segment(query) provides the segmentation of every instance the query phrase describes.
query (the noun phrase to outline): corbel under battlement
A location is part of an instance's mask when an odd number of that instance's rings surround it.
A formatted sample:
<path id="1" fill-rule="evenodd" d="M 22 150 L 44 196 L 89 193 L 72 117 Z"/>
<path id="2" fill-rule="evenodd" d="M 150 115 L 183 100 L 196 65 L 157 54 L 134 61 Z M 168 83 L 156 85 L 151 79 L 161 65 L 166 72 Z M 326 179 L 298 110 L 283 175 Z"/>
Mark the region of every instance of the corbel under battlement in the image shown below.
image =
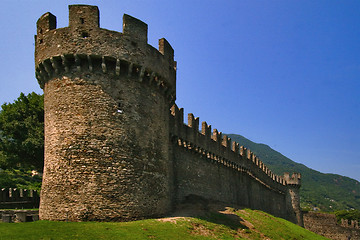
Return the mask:
<path id="1" fill-rule="evenodd" d="M 110 56 L 89 55 L 81 54 L 65 54 L 67 55 L 54 56 L 39 63 L 36 69 L 35 74 L 41 88 L 44 88 L 45 83 L 52 78 L 62 74 L 73 72 L 100 72 L 104 74 L 108 74 L 120 77 L 121 76 L 125 76 L 129 78 L 133 78 L 140 82 L 146 82 L 157 87 L 166 95 L 167 99 L 171 102 L 175 102 L 175 92 L 171 91 L 170 87 L 163 77 L 146 66 L 141 66 L 135 63 L 120 59 L 116 59 Z"/>

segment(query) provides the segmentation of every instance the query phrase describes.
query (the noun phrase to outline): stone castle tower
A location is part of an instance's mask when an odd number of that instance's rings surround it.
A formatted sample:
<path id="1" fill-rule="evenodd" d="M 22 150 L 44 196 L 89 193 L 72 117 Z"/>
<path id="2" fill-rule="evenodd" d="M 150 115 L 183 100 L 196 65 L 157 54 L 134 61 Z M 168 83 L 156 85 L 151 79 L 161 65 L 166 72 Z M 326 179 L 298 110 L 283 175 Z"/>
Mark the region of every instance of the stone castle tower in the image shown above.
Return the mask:
<path id="1" fill-rule="evenodd" d="M 164 38 L 159 40 L 159 50 L 147 44 L 147 25 L 139 20 L 127 15 L 123 16 L 123 33 L 111 31 L 99 27 L 99 11 L 96 6 L 70 5 L 69 10 L 69 27 L 56 28 L 56 17 L 50 13 L 46 13 L 38 19 L 35 52 L 36 77 L 44 91 L 45 123 L 45 163 L 40 208 L 40 219 L 81 221 L 86 220 L 128 220 L 161 216 L 171 211 L 176 204 L 193 194 L 207 198 L 262 209 L 300 224 L 298 195 L 299 175 L 281 177 L 274 174 L 250 151 L 231 141 L 216 130 L 211 136 L 211 127 L 204 122 L 199 133 L 199 119 L 190 114 L 188 126 L 183 123 L 183 110 L 174 105 L 176 97 L 176 64 L 172 47 Z"/>

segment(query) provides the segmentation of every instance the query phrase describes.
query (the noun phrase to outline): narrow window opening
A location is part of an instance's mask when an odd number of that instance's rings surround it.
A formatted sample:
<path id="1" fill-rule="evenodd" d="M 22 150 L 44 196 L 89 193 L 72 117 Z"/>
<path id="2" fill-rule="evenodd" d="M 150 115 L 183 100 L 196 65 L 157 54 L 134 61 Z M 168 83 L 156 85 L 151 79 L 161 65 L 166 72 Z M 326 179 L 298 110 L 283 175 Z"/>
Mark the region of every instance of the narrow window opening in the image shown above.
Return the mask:
<path id="1" fill-rule="evenodd" d="M 118 102 L 117 107 L 117 112 L 121 114 L 123 113 L 123 110 L 121 108 L 121 104 L 122 103 Z"/>
<path id="2" fill-rule="evenodd" d="M 89 36 L 90 35 L 86 32 L 83 32 L 82 35 L 83 38 L 88 38 Z"/>
<path id="3" fill-rule="evenodd" d="M 85 23 L 85 19 L 84 18 L 80 18 L 80 23 L 83 24 Z"/>
<path id="4" fill-rule="evenodd" d="M 39 43 L 42 44 L 43 43 L 43 39 L 39 39 Z"/>

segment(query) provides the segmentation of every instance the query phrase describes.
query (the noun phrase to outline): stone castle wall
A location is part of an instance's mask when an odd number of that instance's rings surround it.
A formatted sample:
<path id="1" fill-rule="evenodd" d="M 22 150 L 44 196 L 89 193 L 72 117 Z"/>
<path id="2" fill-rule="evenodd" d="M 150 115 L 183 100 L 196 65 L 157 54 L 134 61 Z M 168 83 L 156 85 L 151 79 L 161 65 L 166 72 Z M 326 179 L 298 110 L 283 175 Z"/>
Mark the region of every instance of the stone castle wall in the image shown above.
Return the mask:
<path id="1" fill-rule="evenodd" d="M 183 110 L 174 105 L 171 109 L 170 133 L 173 146 L 172 150 L 173 154 L 175 174 L 176 199 L 179 203 L 189 195 L 199 195 L 211 199 L 235 204 L 262 210 L 297 223 L 302 224 L 302 218 L 299 209 L 300 203 L 297 198 L 298 196 L 298 187 L 300 176 L 296 174 L 290 177 L 288 173 L 284 177 L 273 174 L 267 167 L 254 153 L 234 142 L 229 138 L 216 130 L 211 133 L 211 127 L 206 122 L 202 122 L 201 131 L 199 131 L 199 118 L 195 118 L 192 113 L 188 115 L 188 124 L 183 124 Z"/>
<path id="2" fill-rule="evenodd" d="M 14 188 L 11 188 L 7 189 L 0 189 L 0 209 L 23 208 L 38 208 L 40 200 L 39 193 L 35 190 L 20 189 Z"/>
<path id="3" fill-rule="evenodd" d="M 309 230 L 318 234 L 334 240 L 343 240 L 356 239 L 360 239 L 360 230 L 358 225 L 353 221 L 353 225 L 345 224 L 344 218 L 341 225 L 338 224 L 335 214 L 324 213 L 308 212 L 303 214 L 304 223 L 304 227 Z"/>
<path id="4" fill-rule="evenodd" d="M 190 114 L 187 126 L 183 122 L 183 110 L 174 105 L 176 97 L 176 64 L 172 47 L 165 39 L 160 39 L 158 50 L 147 44 L 147 24 L 124 14 L 122 33 L 102 29 L 99 25 L 99 12 L 96 6 L 70 5 L 69 10 L 69 27 L 56 29 L 56 17 L 50 13 L 46 13 L 38 20 L 35 53 L 36 76 L 44 92 L 45 118 L 45 161 L 39 218 L 53 220 L 126 220 L 165 215 L 189 195 L 198 195 L 202 197 L 264 210 L 302 225 L 299 213 L 298 190 L 300 183 L 300 174 L 276 176 L 251 152 L 215 130 L 211 135 L 211 127 L 204 122 L 199 133 L 199 119 Z"/>

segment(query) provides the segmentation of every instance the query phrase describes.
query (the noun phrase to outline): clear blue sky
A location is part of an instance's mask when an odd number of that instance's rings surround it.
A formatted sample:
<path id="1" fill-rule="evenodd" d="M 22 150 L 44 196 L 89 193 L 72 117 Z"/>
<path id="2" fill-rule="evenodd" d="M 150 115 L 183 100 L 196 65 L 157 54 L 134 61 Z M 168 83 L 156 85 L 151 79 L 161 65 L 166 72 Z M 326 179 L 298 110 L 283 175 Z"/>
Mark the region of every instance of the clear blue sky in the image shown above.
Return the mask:
<path id="1" fill-rule="evenodd" d="M 99 6 L 101 27 L 122 32 L 122 15 L 126 13 L 146 22 L 149 27 L 149 43 L 156 47 L 158 38 L 165 37 L 173 47 L 178 64 L 177 81 L 177 104 L 209 124 L 223 132 L 240 134 L 256 142 L 265 143 L 291 159 L 321 172 L 341 174 L 360 180 L 360 1 L 266 0 L 242 0 L 162 1 L 113 0 L 97 1 L 2 0 L 0 12 L 1 56 L 1 73 L 0 103 L 11 102 L 19 96 L 20 92 L 28 93 L 32 91 L 42 93 L 34 76 L 34 37 L 37 19 L 48 10 L 58 17 L 58 27 L 68 26 L 68 4 L 84 3 Z"/>

